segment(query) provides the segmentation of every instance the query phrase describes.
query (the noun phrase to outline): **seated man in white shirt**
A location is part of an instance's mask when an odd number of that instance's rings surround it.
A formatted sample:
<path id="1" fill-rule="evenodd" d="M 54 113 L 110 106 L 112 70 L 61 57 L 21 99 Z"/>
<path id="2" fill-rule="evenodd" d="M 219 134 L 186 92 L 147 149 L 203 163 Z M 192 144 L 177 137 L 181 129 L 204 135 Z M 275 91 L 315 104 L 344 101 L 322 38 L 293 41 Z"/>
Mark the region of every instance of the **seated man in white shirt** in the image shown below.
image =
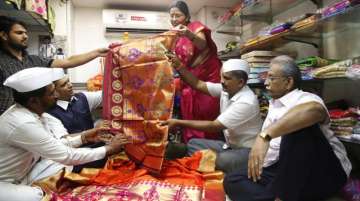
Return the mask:
<path id="1" fill-rule="evenodd" d="M 47 112 L 61 121 L 69 133 L 77 133 L 89 129 L 94 128 L 94 123 L 91 112 L 100 106 L 102 102 L 102 91 L 92 92 L 81 92 L 74 94 L 72 86 L 68 76 L 66 76 L 61 79 L 54 81 L 56 91 L 58 95 L 58 99 L 55 105 L 49 110 Z"/>
<path id="2" fill-rule="evenodd" d="M 56 99 L 55 88 L 52 82 L 64 76 L 62 69 L 34 67 L 17 72 L 5 80 L 4 85 L 13 89 L 16 104 L 7 109 L 0 117 L 0 200 L 18 201 L 22 200 L 37 201 L 42 199 L 43 193 L 40 188 L 30 186 L 34 181 L 54 174 L 64 167 L 71 170 L 73 165 L 77 165 L 86 163 L 101 159 L 108 155 L 120 152 L 124 144 L 128 143 L 127 137 L 121 135 L 116 135 L 108 145 L 92 149 L 86 148 L 76 148 L 85 143 L 96 143 L 100 141 L 100 133 L 104 132 L 107 130 L 97 128 L 86 131 L 73 137 L 68 137 L 59 139 L 63 134 L 56 133 L 56 129 L 48 123 L 48 116 L 44 115 L 46 110 L 55 103 Z M 57 164 L 46 163 L 55 161 Z"/>
<path id="3" fill-rule="evenodd" d="M 343 145 L 334 135 L 330 128 L 330 121 L 328 112 L 321 98 L 316 95 L 298 89 L 301 81 L 301 74 L 293 59 L 287 56 L 280 56 L 273 59 L 270 64 L 270 69 L 265 85 L 271 97 L 268 114 L 263 125 L 262 132 L 258 135 L 250 153 L 247 171 L 236 171 L 225 176 L 224 187 L 227 194 L 232 200 L 253 201 L 257 200 L 266 201 L 280 200 L 285 201 L 313 201 L 324 200 L 336 194 L 346 182 L 351 170 L 351 165 Z"/>
<path id="4" fill-rule="evenodd" d="M 175 66 L 179 64 L 176 57 L 172 57 L 173 65 L 178 71 L 182 80 L 197 90 L 215 97 L 220 97 L 220 110 L 221 114 L 214 121 L 206 121 L 186 120 L 170 119 L 162 124 L 170 127 L 179 126 L 202 130 L 208 132 L 218 132 L 223 131 L 226 142 L 218 140 L 199 139 L 193 138 L 187 144 L 189 156 L 197 150 L 206 149 L 211 149 L 217 152 L 216 164 L 216 168 L 225 172 L 236 170 L 247 167 L 248 155 L 257 133 L 260 131 L 262 123 L 257 97 L 247 85 L 247 81 L 249 70 L 249 66 L 246 61 L 238 59 L 231 59 L 225 62 L 222 67 L 221 78 L 221 83 L 213 83 L 201 81 L 183 67 Z"/>

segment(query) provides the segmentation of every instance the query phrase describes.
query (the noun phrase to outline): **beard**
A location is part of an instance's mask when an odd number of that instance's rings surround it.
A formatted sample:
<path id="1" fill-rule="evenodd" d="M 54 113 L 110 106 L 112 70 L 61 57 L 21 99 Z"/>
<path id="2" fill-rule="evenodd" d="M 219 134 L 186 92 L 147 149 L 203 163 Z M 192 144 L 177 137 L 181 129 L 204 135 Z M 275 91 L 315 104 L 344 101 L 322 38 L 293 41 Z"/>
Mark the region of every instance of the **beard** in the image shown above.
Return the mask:
<path id="1" fill-rule="evenodd" d="M 17 43 L 13 41 L 10 41 L 9 44 L 10 47 L 18 51 L 22 51 L 26 50 L 27 46 L 28 45 L 22 45 L 24 44 Z"/>

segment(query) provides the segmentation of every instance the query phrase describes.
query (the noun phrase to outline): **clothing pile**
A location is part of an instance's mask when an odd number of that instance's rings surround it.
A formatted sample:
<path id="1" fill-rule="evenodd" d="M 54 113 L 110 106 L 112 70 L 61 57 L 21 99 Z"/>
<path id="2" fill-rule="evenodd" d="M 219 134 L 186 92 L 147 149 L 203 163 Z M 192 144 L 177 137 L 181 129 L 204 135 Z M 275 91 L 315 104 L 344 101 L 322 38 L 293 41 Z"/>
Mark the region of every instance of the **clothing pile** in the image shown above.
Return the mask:
<path id="1" fill-rule="evenodd" d="M 261 88 L 255 88 L 254 91 L 258 98 L 260 109 L 260 115 L 262 119 L 265 119 L 267 115 L 269 107 L 269 101 L 271 98 L 268 94 L 266 90 L 267 89 Z"/>
<path id="2" fill-rule="evenodd" d="M 350 108 L 346 110 L 336 109 L 334 109 L 329 111 L 331 120 L 331 128 L 334 132 L 336 135 L 349 138 L 356 138 L 360 140 L 360 109 L 358 108 Z"/>
<path id="3" fill-rule="evenodd" d="M 250 73 L 248 77 L 248 84 L 255 83 L 262 83 L 265 81 L 270 65 L 270 60 L 275 57 L 279 55 L 280 55 L 280 53 L 271 51 L 253 51 L 242 55 L 241 58 L 242 59 L 246 60 L 249 64 L 250 68 Z"/>
<path id="4" fill-rule="evenodd" d="M 224 201 L 225 196 L 222 185 L 223 173 L 215 170 L 216 153 L 209 150 L 203 150 L 193 154 L 191 157 L 187 157 L 170 161 L 165 160 L 162 171 L 157 175 L 153 175 L 145 168 L 140 168 L 132 161 L 123 155 L 114 156 L 109 159 L 104 169 L 85 169 L 79 174 L 64 171 L 60 171 L 55 175 L 41 180 L 34 183 L 35 186 L 40 186 L 45 193 L 44 201 L 67 201 L 71 200 L 82 201 L 96 200 L 113 201 L 118 200 L 145 201 L 172 201 L 176 200 L 197 201 Z"/>
<path id="5" fill-rule="evenodd" d="M 347 9 L 352 6 L 357 6 L 355 5 L 360 4 L 360 1 L 358 0 L 344 0 L 340 1 L 330 5 L 331 6 L 326 7 L 321 10 L 322 18 L 324 19 L 343 12 Z"/>
<path id="6" fill-rule="evenodd" d="M 311 72 L 311 76 L 315 78 L 324 79 L 333 78 L 337 78 L 346 77 L 346 72 L 348 68 L 352 65 L 352 61 L 353 60 L 350 59 L 346 60 L 334 63 L 320 68 L 315 69 L 312 71 Z"/>
<path id="7" fill-rule="evenodd" d="M 302 80 L 309 80 L 314 78 L 311 76 L 311 72 L 317 68 L 329 65 L 337 61 L 333 60 L 332 60 L 321 58 L 317 56 L 311 56 L 309 57 L 297 60 L 296 63 L 301 71 L 302 76 Z"/>

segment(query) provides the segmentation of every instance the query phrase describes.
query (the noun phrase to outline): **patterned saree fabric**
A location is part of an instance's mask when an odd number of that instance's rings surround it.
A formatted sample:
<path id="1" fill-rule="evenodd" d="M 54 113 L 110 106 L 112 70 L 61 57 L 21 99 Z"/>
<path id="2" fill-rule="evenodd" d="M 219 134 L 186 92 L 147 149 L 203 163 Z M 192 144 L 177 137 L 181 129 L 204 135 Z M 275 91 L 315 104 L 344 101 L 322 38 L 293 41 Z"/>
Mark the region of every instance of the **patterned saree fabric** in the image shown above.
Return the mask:
<path id="1" fill-rule="evenodd" d="M 104 169 L 85 169 L 79 174 L 64 172 L 59 172 L 58 174 L 35 183 L 35 185 L 42 187 L 46 195 L 42 201 L 56 200 L 59 201 L 93 201 L 97 200 L 108 201 L 181 201 L 224 201 L 224 192 L 222 186 L 223 173 L 214 171 L 216 155 L 214 152 L 207 150 L 196 152 L 193 156 L 171 161 L 164 161 L 163 167 L 159 175 L 155 177 L 151 175 L 147 169 L 141 168 L 137 168 L 133 161 L 127 159 L 126 155 L 119 155 L 110 159 Z"/>
<path id="2" fill-rule="evenodd" d="M 115 132 L 119 132 L 124 133 L 132 139 L 132 144 L 125 145 L 125 150 L 129 158 L 153 172 L 159 173 L 161 169 L 165 151 L 168 131 L 166 127 L 159 127 L 158 121 L 171 119 L 175 87 L 173 80 L 173 73 L 172 68 L 165 55 L 166 51 L 173 49 L 177 35 L 173 32 L 166 32 L 155 36 L 137 40 L 133 40 L 121 45 L 114 45 L 108 54 L 106 60 L 103 88 L 103 117 L 111 129 Z"/>

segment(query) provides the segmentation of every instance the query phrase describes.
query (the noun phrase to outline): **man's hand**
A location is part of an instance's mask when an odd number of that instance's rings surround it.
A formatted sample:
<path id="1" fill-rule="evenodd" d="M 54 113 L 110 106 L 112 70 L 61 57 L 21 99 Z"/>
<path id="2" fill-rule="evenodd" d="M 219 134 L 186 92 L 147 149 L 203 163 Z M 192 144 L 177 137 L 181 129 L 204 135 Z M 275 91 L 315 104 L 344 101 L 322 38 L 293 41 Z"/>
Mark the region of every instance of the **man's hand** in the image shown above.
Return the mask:
<path id="1" fill-rule="evenodd" d="M 106 57 L 107 54 L 109 50 L 109 48 L 100 48 L 95 50 L 97 55 L 97 57 Z"/>
<path id="2" fill-rule="evenodd" d="M 118 153 L 122 151 L 124 145 L 129 143 L 131 142 L 129 138 L 129 137 L 122 133 L 118 133 L 120 134 L 117 134 L 113 137 L 108 145 L 106 145 L 106 154 L 108 155 L 112 155 Z"/>
<path id="3" fill-rule="evenodd" d="M 82 140 L 84 144 L 89 143 L 97 143 L 102 141 L 101 138 L 101 136 L 105 134 L 109 134 L 109 128 L 102 127 L 99 127 L 95 128 L 85 131 L 83 135 L 82 133 Z"/>
<path id="4" fill-rule="evenodd" d="M 160 126 L 168 126 L 169 130 L 170 130 L 177 126 L 178 122 L 178 120 L 176 119 L 168 119 L 168 120 L 160 122 Z"/>
<path id="5" fill-rule="evenodd" d="M 258 136 L 257 137 L 254 144 L 255 145 L 253 145 L 249 155 L 248 166 L 248 178 L 253 180 L 255 182 L 261 178 L 260 176 L 261 176 L 265 156 L 269 147 L 269 142 L 265 140 Z"/>

